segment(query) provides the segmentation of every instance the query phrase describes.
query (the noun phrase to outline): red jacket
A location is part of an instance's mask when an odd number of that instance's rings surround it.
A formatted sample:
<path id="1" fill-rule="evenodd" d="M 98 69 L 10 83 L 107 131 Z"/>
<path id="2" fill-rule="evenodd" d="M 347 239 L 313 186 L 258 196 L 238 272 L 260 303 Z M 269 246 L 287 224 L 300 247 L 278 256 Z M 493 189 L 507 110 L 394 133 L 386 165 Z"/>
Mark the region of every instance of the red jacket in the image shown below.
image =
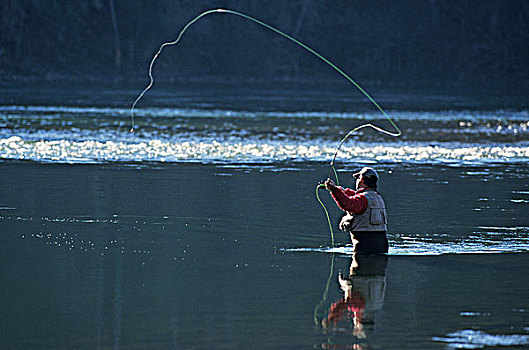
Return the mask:
<path id="1" fill-rule="evenodd" d="M 337 204 L 339 208 L 351 214 L 358 215 L 363 213 L 367 209 L 368 203 L 367 199 L 363 193 L 366 189 L 361 189 L 357 191 L 348 188 L 344 188 L 337 186 L 330 192 L 333 198 Z"/>
<path id="2" fill-rule="evenodd" d="M 362 294 L 357 292 L 353 292 L 353 294 L 347 299 L 343 299 L 336 302 L 331 306 L 327 319 L 335 324 L 339 321 L 347 319 L 348 320 L 356 318 L 357 322 L 361 323 L 366 304 L 365 298 Z"/>

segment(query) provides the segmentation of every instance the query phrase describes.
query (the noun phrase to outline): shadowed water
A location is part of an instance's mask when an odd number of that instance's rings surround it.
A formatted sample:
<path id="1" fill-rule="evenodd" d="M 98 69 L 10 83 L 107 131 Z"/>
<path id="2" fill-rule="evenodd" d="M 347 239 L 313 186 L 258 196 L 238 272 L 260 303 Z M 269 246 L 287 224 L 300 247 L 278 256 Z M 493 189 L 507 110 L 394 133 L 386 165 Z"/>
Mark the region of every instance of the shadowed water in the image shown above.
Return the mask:
<path id="1" fill-rule="evenodd" d="M 281 171 L 265 166 L 168 165 L 155 167 L 102 165 L 42 165 L 31 163 L 3 163 L 0 193 L 2 236 L 2 323 L 6 325 L 2 343 L 9 348 L 227 348 L 296 348 L 359 344 L 385 348 L 443 348 L 468 329 L 499 337 L 514 335 L 527 339 L 528 279 L 523 271 L 529 262 L 528 203 L 517 199 L 528 199 L 527 170 L 512 166 L 475 170 L 437 166 L 412 167 L 400 165 L 381 166 L 381 190 L 389 206 L 391 251 L 383 274 L 385 290 L 380 304 L 359 334 L 348 320 L 322 327 L 332 305 L 343 299 L 337 274 L 350 275 L 351 256 L 347 254 L 347 234 L 337 232 L 337 254 L 324 254 L 331 240 L 322 210 L 314 197 L 314 180 L 326 175 L 327 167 L 309 164 Z M 340 215 L 325 195 L 335 224 Z"/>

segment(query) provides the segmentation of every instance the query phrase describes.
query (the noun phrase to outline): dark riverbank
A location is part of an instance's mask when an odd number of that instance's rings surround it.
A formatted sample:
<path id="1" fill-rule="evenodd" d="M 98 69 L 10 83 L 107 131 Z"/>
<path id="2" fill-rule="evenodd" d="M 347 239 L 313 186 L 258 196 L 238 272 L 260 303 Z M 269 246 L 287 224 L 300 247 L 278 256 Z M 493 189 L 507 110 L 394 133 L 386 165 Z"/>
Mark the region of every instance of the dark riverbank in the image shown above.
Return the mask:
<path id="1" fill-rule="evenodd" d="M 33 80 L 62 81 L 132 81 L 144 79 L 150 61 L 161 44 L 174 39 L 185 24 L 204 11 L 216 7 L 230 8 L 255 17 L 293 36 L 320 53 L 364 85 L 381 86 L 480 86 L 485 88 L 528 85 L 529 77 L 528 59 L 529 5 L 526 1 L 449 2 L 431 1 L 384 1 L 376 4 L 362 1 L 244 1 L 177 1 L 159 0 L 154 2 L 134 1 L 93 1 L 79 4 L 61 0 L 50 6 L 45 3 L 26 1 L 1 3 L 0 8 L 0 61 L 3 79 L 23 81 Z M 334 80 L 335 76 L 328 67 L 308 52 L 282 37 L 252 22 L 233 15 L 214 13 L 193 24 L 176 47 L 167 47 L 154 68 L 159 81 L 208 79 L 237 82 L 268 81 L 307 81 Z"/>

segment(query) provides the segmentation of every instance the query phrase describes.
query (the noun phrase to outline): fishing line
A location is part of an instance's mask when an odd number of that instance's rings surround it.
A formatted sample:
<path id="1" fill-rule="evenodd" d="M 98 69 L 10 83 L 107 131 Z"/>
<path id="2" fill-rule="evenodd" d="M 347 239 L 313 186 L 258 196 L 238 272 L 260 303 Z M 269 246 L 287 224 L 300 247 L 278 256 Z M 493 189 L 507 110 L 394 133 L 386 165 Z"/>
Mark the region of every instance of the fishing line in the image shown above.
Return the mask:
<path id="1" fill-rule="evenodd" d="M 378 132 L 391 136 L 396 137 L 401 135 L 401 131 L 384 110 L 361 86 L 342 70 L 326 58 L 305 44 L 285 33 L 268 24 L 248 15 L 236 11 L 225 9 L 213 9 L 201 13 L 186 24 L 180 32 L 174 41 L 166 42 L 162 44 L 150 62 L 148 73 L 149 77 L 149 83 L 136 99 L 131 108 L 131 127 L 130 132 L 134 132 L 134 112 L 137 104 L 145 94 L 154 85 L 153 68 L 155 63 L 162 51 L 166 46 L 176 45 L 180 40 L 189 27 L 205 16 L 217 13 L 235 15 L 253 22 L 293 42 L 318 58 L 332 68 L 361 92 L 377 109 L 389 122 L 396 132 L 389 131 L 370 123 L 363 124 L 354 128 L 345 135 L 340 142 L 332 158 L 329 176 L 333 171 L 338 186 L 339 181 L 335 165 L 336 158 L 341 147 L 350 136 L 356 132 L 364 128 L 371 128 Z M 320 309 L 326 301 L 333 272 L 334 262 L 334 252 L 331 258 L 331 267 L 325 290 L 323 294 L 321 302 L 317 305 L 314 311 L 314 320 L 317 324 L 317 317 Z M 322 184 L 318 184 L 315 190 L 317 199 L 324 210 L 329 227 L 332 247 L 334 247 L 334 234 L 330 218 L 328 211 L 319 196 L 319 189 L 326 187 Z"/>
<path id="2" fill-rule="evenodd" d="M 382 108 L 361 86 L 342 70 L 326 58 L 305 44 L 276 28 L 253 17 L 236 11 L 225 9 L 214 9 L 203 12 L 187 23 L 174 41 L 166 42 L 162 44 L 157 52 L 153 57 L 150 64 L 148 73 L 150 81 L 148 85 L 140 94 L 133 103 L 131 110 L 131 132 L 134 132 L 134 111 L 137 104 L 145 94 L 154 85 L 154 78 L 152 72 L 154 64 L 164 48 L 167 46 L 176 45 L 190 26 L 202 18 L 210 14 L 219 13 L 230 14 L 244 18 L 262 26 L 278 34 L 300 46 L 324 62 L 336 71 L 352 84 L 378 109 L 397 131 L 396 133 L 388 131 L 372 124 L 364 124 L 350 131 L 344 138 L 340 144 L 332 160 L 331 165 L 333 165 L 339 149 L 345 140 L 353 133 L 365 127 L 370 127 L 380 132 L 393 136 L 401 136 L 400 130 Z"/>
<path id="3" fill-rule="evenodd" d="M 327 222 L 329 226 L 330 231 L 331 243 L 332 247 L 334 247 L 334 234 L 333 230 L 332 225 L 328 211 L 325 206 L 320 197 L 319 196 L 319 191 L 317 191 L 321 188 L 325 188 L 325 185 L 321 184 L 318 184 L 316 187 L 316 192 L 315 190 L 316 197 L 318 201 L 322 207 L 326 216 Z"/>
<path id="4" fill-rule="evenodd" d="M 338 176 L 335 167 L 335 163 L 337 155 L 341 147 L 350 136 L 361 129 L 366 128 L 371 128 L 378 132 L 391 136 L 396 137 L 401 135 L 401 131 L 384 110 L 362 87 L 346 73 L 326 58 L 302 42 L 272 26 L 246 14 L 231 10 L 225 9 L 212 9 L 201 13 L 186 24 L 180 32 L 174 41 L 166 42 L 162 44 L 150 62 L 148 73 L 149 77 L 149 83 L 145 89 L 141 92 L 132 105 L 131 110 L 131 127 L 130 132 L 134 132 L 135 121 L 134 114 L 136 106 L 148 90 L 150 90 L 154 84 L 153 69 L 155 62 L 165 47 L 177 44 L 189 27 L 205 16 L 212 14 L 228 14 L 235 15 L 253 22 L 293 42 L 318 58 L 332 68 L 361 92 L 377 109 L 389 122 L 396 132 L 389 131 L 370 123 L 360 125 L 351 130 L 343 137 L 334 154 L 330 166 L 330 171 L 334 172 L 337 184 L 339 184 Z M 332 245 L 334 246 L 334 235 L 328 212 L 318 194 L 318 190 L 325 186 L 319 185 L 316 188 L 316 195 L 318 200 L 324 209 L 328 221 L 331 234 Z"/>
<path id="5" fill-rule="evenodd" d="M 334 274 L 334 263 L 335 257 L 333 252 L 331 256 L 331 264 L 328 277 L 326 282 L 326 286 L 323 293 L 321 300 L 315 308 L 313 314 L 313 319 L 316 327 L 322 326 L 321 325 L 321 321 L 319 317 L 321 308 L 324 307 L 328 297 L 328 294 L 331 280 Z"/>

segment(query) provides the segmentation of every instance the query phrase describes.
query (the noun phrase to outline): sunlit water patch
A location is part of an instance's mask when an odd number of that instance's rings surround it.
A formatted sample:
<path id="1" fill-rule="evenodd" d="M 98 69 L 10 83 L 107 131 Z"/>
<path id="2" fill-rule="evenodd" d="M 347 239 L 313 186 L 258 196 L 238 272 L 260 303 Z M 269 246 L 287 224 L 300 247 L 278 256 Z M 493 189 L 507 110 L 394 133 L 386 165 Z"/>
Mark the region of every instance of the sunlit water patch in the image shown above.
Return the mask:
<path id="1" fill-rule="evenodd" d="M 130 110 L 125 108 L 42 106 L 0 106 L 0 159 L 66 163 L 135 162 L 199 162 L 240 163 L 288 161 L 327 161 L 332 157 L 341 138 L 354 127 L 369 122 L 388 128 L 388 122 L 376 113 L 301 111 L 296 112 L 173 108 L 146 108 L 137 111 L 137 131 L 129 134 Z M 365 129 L 351 137 L 341 150 L 338 160 L 353 158 L 362 162 L 437 163 L 470 164 L 527 162 L 529 158 L 529 117 L 527 111 L 513 111 L 500 110 L 487 112 L 467 111 L 440 111 L 436 112 L 404 111 L 390 111 L 390 115 L 404 132 L 400 138 L 393 138 Z"/>
<path id="2" fill-rule="evenodd" d="M 431 256 L 449 254 L 489 254 L 529 252 L 529 227 L 480 227 L 478 231 L 469 236 L 461 237 L 449 234 L 433 234 L 429 235 L 409 234 L 397 234 L 389 235 L 388 239 L 390 244 L 389 255 Z M 346 246 L 324 247 L 313 247 L 283 248 L 282 251 L 293 252 L 317 252 L 350 255 L 355 254 L 352 245 L 344 245 Z"/>
<path id="3" fill-rule="evenodd" d="M 510 346 L 508 347 L 517 346 L 529 345 L 529 335 L 525 334 L 490 334 L 483 331 L 470 329 L 467 329 L 451 333 L 450 333 L 443 337 L 434 337 L 433 340 L 437 342 L 447 343 L 448 348 L 463 349 L 481 349 L 487 347 Z"/>
<path id="4" fill-rule="evenodd" d="M 326 161 L 332 158 L 337 144 L 314 141 L 297 142 L 265 141 L 251 138 L 230 140 L 215 140 L 195 139 L 169 142 L 153 139 L 137 142 L 115 141 L 97 141 L 93 140 L 75 141 L 63 139 L 57 140 L 26 140 L 18 136 L 14 136 L 0 140 L 0 158 L 8 160 L 29 160 L 41 162 L 74 163 L 127 162 L 183 162 L 187 161 L 211 163 L 251 163 L 285 161 Z M 409 143 L 403 144 L 391 143 L 383 144 L 361 143 L 354 146 L 343 146 L 337 161 L 352 159 L 362 162 L 386 162 L 432 164 L 453 164 L 478 165 L 529 161 L 529 144 L 517 145 L 488 145 L 442 144 L 433 146 L 422 143 Z"/>
<path id="5" fill-rule="evenodd" d="M 185 217 L 165 216 L 155 217 L 147 216 L 143 217 L 122 215 L 115 214 L 110 216 L 72 216 L 64 217 L 9 215 L 0 215 L 0 222 L 9 223 L 26 224 L 29 229 L 19 237 L 21 240 L 40 243 L 45 246 L 65 252 L 89 254 L 103 256 L 113 251 L 122 254 L 132 254 L 138 256 L 150 256 L 155 242 L 152 232 L 156 230 L 167 232 L 174 230 L 176 226 L 186 228 L 199 226 L 205 229 L 212 227 L 224 219 L 210 219 L 199 217 Z M 175 251 L 170 260 L 176 260 L 176 255 L 185 254 L 190 245 L 181 237 L 175 237 L 174 242 L 181 250 Z M 185 257 L 178 256 L 178 260 L 185 260 Z M 39 229 L 33 229 L 36 225 Z M 95 230 L 100 234 L 94 234 Z"/>

